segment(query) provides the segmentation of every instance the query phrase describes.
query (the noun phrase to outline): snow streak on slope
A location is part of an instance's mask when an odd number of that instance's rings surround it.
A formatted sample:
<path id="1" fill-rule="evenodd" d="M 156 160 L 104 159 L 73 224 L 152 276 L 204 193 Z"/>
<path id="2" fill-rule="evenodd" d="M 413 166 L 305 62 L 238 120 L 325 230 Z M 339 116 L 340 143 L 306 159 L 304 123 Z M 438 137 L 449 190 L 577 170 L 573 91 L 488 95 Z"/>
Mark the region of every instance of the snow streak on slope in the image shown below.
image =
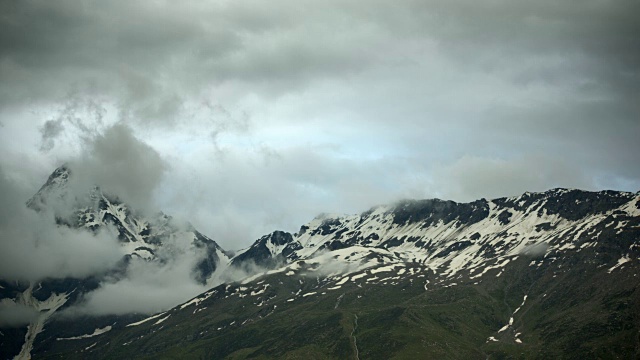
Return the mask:
<path id="1" fill-rule="evenodd" d="M 103 328 L 99 328 L 95 329 L 93 333 L 73 337 L 63 338 L 58 338 L 55 340 L 77 340 L 94 337 L 105 333 L 111 330 L 113 326 L 107 326 Z"/>
<path id="2" fill-rule="evenodd" d="M 31 359 L 31 353 L 36 336 L 43 330 L 44 326 L 47 321 L 55 311 L 65 304 L 68 298 L 68 294 L 53 294 L 47 299 L 43 301 L 37 300 L 33 295 L 33 283 L 14 301 L 18 305 L 23 305 L 34 309 L 39 312 L 38 316 L 29 324 L 25 337 L 25 341 L 19 354 L 14 359 L 16 360 Z M 2 302 L 12 302 L 14 300 L 3 299 Z"/>

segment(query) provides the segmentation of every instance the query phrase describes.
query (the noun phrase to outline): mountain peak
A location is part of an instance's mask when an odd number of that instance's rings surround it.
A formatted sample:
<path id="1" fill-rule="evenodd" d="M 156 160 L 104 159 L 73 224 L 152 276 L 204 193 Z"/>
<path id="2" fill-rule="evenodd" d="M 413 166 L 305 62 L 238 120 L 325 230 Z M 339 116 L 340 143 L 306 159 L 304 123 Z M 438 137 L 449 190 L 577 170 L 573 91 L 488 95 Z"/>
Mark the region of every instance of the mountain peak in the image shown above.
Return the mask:
<path id="1" fill-rule="evenodd" d="M 66 194 L 66 189 L 71 175 L 71 171 L 67 165 L 68 164 L 64 164 L 57 168 L 56 168 L 46 181 L 34 196 L 27 201 L 26 205 L 30 208 L 39 211 L 45 208 L 49 199 L 54 199 L 52 200 L 63 198 Z"/>

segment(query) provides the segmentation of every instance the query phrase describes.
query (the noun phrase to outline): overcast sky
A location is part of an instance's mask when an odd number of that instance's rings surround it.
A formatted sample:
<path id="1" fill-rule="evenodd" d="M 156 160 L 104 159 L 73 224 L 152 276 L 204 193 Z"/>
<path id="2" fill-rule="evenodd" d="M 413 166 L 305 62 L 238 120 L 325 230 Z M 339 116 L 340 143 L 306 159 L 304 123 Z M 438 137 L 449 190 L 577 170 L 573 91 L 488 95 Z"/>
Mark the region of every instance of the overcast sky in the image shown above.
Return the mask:
<path id="1" fill-rule="evenodd" d="M 55 168 L 65 162 L 79 166 L 85 182 L 95 182 L 142 207 L 156 208 L 186 220 L 229 250 L 244 247 L 274 229 L 294 231 L 321 212 L 353 213 L 403 198 L 439 198 L 467 201 L 562 187 L 640 191 L 640 3 L 636 0 L 528 0 L 312 1 L 291 0 L 259 1 L 0 1 L 0 165 L 3 175 L 28 199 Z"/>

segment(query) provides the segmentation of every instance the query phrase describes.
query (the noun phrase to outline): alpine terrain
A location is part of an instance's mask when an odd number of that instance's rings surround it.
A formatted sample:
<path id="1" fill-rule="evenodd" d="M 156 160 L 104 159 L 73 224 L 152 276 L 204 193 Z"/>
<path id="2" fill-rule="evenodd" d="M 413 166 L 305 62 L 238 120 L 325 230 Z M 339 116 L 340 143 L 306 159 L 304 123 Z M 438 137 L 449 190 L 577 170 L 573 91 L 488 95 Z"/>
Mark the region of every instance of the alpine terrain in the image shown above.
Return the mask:
<path id="1" fill-rule="evenodd" d="M 101 278 L 51 280 L 28 284 L 6 281 L 0 282 L 1 301 L 25 304 L 39 310 L 39 316 L 28 327 L 0 329 L 0 350 L 4 358 L 67 359 L 245 359 L 631 359 L 640 357 L 640 193 L 563 189 L 467 203 L 439 200 L 409 200 L 377 207 L 358 215 L 320 215 L 293 233 L 277 231 L 257 239 L 253 245 L 232 255 L 192 227 L 176 225 L 163 213 L 152 219 L 140 217 L 119 198 L 96 189 L 79 201 L 73 218 L 59 218 L 59 226 L 96 230 L 105 227 L 112 227 L 126 253 L 119 265 Z M 162 262 L 176 246 L 198 259 L 192 276 L 210 289 L 186 302 L 151 316 L 138 314 L 78 318 L 57 316 L 61 309 L 83 301 L 83 294 L 99 287 L 104 277 L 117 277 L 134 261 Z M 27 205 L 38 212 L 63 198 L 72 170 L 61 166 Z M 229 274 L 248 274 L 240 278 Z"/>

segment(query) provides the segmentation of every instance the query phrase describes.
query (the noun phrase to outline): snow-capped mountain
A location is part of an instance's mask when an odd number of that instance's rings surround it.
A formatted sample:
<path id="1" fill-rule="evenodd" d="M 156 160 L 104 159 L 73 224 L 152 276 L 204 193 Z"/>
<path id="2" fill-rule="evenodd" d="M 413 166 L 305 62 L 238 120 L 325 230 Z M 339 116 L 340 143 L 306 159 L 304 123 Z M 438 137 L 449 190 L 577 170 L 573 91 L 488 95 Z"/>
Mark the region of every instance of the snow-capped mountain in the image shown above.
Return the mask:
<path id="1" fill-rule="evenodd" d="M 155 261 L 167 239 L 184 235 L 197 251 L 207 249 L 207 263 L 197 273 L 202 281 L 218 273 L 218 279 L 233 279 L 230 273 L 246 274 L 245 278 L 224 282 L 172 309 L 145 318 L 99 323 L 57 336 L 53 329 L 30 343 L 37 358 L 118 358 L 157 357 L 170 354 L 184 358 L 310 357 L 329 358 L 506 358 L 524 355 L 535 358 L 627 358 L 640 355 L 640 297 L 637 290 L 640 261 L 640 193 L 555 189 L 540 193 L 527 193 L 516 197 L 460 203 L 440 200 L 409 200 L 373 208 L 358 215 L 321 215 L 301 227 L 296 234 L 278 231 L 265 235 L 231 258 L 211 240 L 192 229 L 175 229 L 163 215 L 153 220 L 139 218 L 121 202 L 94 190 L 91 204 L 78 209 L 73 226 L 91 228 L 114 226 L 129 256 Z M 60 198 L 70 172 L 59 168 L 29 204 L 35 210 L 55 200 L 41 192 Z M 75 328 L 74 323 L 66 322 L 65 328 Z"/>
<path id="2" fill-rule="evenodd" d="M 220 265 L 224 266 L 229 263 L 229 258 L 225 251 L 214 241 L 199 232 L 189 224 L 182 226 L 175 224 L 170 217 L 161 212 L 149 219 L 137 213 L 114 195 L 104 193 L 97 187 L 93 188 L 89 194 L 83 194 L 83 198 L 77 199 L 68 190 L 69 179 L 72 173 L 68 166 L 62 166 L 53 172 L 41 189 L 27 202 L 27 206 L 35 210 L 40 210 L 46 208 L 48 204 L 59 202 L 71 203 L 72 209 L 71 214 L 64 214 L 56 217 L 58 222 L 76 228 L 85 228 L 96 231 L 104 227 L 116 227 L 118 240 L 128 256 L 151 260 L 157 259 L 159 250 L 163 248 L 163 244 L 179 242 L 191 244 L 195 252 L 205 252 L 206 256 L 202 259 L 195 270 L 199 279 L 204 283 Z"/>
<path id="3" fill-rule="evenodd" d="M 343 260 L 359 262 L 361 257 L 370 258 L 369 265 L 361 263 L 358 269 L 377 264 L 379 260 L 398 263 L 413 262 L 422 264 L 444 278 L 453 278 L 462 273 L 481 275 L 486 269 L 503 267 L 514 258 L 531 253 L 541 252 L 550 259 L 591 248 L 604 256 L 619 259 L 637 259 L 640 252 L 637 233 L 640 222 L 640 194 L 610 191 L 592 192 L 577 190 L 556 189 L 541 193 L 527 193 L 518 197 L 489 200 L 482 199 L 471 203 L 459 203 L 439 200 L 405 201 L 389 206 L 380 206 L 358 215 L 342 216 L 320 216 L 300 228 L 297 234 L 277 232 L 263 237 L 252 246 L 232 259 L 232 263 L 250 260 L 262 265 L 281 262 L 308 261 L 329 252 L 337 259 L 343 259 L 343 254 L 350 254 Z"/>

